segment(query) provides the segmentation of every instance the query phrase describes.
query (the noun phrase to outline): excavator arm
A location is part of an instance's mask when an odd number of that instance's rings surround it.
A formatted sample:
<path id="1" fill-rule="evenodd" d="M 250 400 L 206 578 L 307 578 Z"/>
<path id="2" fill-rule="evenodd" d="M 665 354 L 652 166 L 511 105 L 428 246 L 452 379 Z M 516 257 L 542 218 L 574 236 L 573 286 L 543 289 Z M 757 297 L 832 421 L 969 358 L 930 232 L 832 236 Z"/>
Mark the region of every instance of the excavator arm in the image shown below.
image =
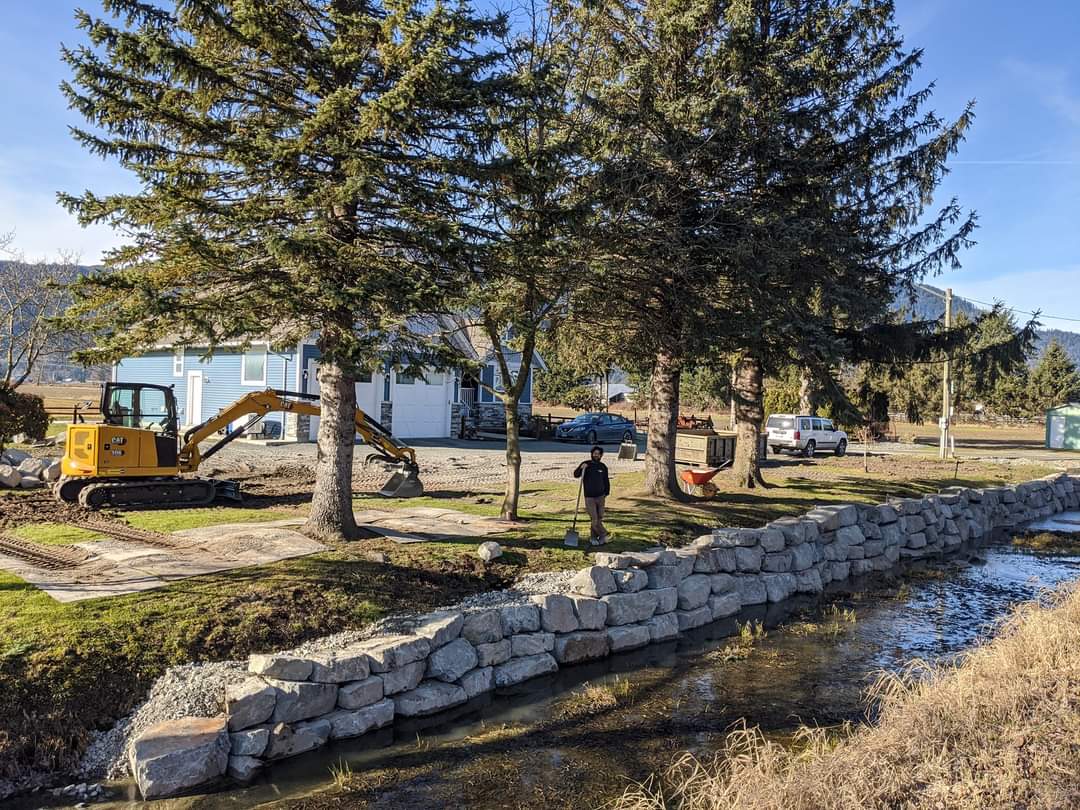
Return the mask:
<path id="1" fill-rule="evenodd" d="M 234 430 L 227 430 L 230 424 L 249 414 L 255 422 L 272 412 L 293 413 L 319 417 L 321 412 L 317 396 L 271 389 L 249 393 L 223 409 L 215 416 L 185 432 L 178 456 L 180 473 L 196 472 L 200 464 L 228 443 L 244 434 L 250 423 Z M 376 450 L 375 456 L 382 460 L 401 465 L 401 470 L 384 487 L 380 494 L 402 497 L 414 497 L 423 491 L 417 476 L 418 470 L 414 448 L 401 444 L 381 425 L 362 410 L 358 408 L 355 413 L 355 430 L 365 443 Z M 222 429 L 227 429 L 226 435 L 203 453 L 198 445 Z"/>

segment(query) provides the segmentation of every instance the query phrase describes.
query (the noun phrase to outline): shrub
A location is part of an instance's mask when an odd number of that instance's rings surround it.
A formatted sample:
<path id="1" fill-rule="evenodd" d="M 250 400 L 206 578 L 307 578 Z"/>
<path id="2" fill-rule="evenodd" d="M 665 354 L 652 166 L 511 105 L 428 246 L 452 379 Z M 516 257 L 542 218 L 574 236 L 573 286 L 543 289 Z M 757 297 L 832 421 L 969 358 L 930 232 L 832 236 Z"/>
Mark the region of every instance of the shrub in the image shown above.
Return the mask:
<path id="1" fill-rule="evenodd" d="M 49 422 L 42 398 L 27 394 L 23 394 L 10 387 L 0 386 L 0 447 L 4 446 L 14 435 L 25 434 L 32 439 L 44 439 Z"/>
<path id="2" fill-rule="evenodd" d="M 593 388 L 586 386 L 578 386 L 566 392 L 562 401 L 565 406 L 575 409 L 585 411 L 591 411 L 600 410 L 603 404 L 602 399 L 599 395 Z"/>

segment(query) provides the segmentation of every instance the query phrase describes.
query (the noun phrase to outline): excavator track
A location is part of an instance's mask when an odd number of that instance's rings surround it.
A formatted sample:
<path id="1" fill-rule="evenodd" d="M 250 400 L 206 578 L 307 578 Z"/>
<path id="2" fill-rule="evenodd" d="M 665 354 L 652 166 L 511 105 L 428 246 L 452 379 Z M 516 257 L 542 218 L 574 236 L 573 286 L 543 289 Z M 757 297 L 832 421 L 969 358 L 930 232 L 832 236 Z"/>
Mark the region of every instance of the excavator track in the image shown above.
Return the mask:
<path id="1" fill-rule="evenodd" d="M 48 546 L 0 534 L 0 554 L 21 560 L 41 569 L 58 570 L 74 568 L 86 561 L 90 556 L 89 552 L 75 547 Z"/>
<path id="2" fill-rule="evenodd" d="M 115 481 L 88 484 L 79 491 L 78 500 L 81 507 L 94 510 L 108 507 L 187 506 L 195 507 L 210 505 L 217 496 L 217 482 L 209 479 L 197 479 L 171 478 L 156 480 Z"/>

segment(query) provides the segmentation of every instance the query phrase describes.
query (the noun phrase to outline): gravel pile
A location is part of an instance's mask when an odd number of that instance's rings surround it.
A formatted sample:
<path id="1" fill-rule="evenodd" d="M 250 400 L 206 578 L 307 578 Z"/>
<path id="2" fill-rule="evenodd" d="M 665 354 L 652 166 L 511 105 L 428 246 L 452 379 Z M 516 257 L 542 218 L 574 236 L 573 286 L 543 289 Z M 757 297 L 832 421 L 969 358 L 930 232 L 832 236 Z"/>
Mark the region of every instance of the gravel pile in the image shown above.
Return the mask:
<path id="1" fill-rule="evenodd" d="M 96 734 L 83 757 L 77 774 L 84 778 L 118 778 L 128 775 L 127 751 L 129 743 L 147 728 L 157 723 L 189 716 L 207 717 L 221 714 L 224 709 L 224 693 L 228 685 L 243 681 L 246 677 L 246 662 L 228 662 L 187 664 L 171 668 L 155 682 L 146 700 L 133 713 L 119 721 L 113 728 Z"/>
<path id="2" fill-rule="evenodd" d="M 147 728 L 158 723 L 188 716 L 210 717 L 224 712 L 223 699 L 226 687 L 246 679 L 246 662 L 229 661 L 213 663 L 187 664 L 171 668 L 155 682 L 146 700 L 133 712 L 107 731 L 97 733 L 83 757 L 78 772 L 81 778 L 120 778 L 129 774 L 127 753 L 130 743 Z M 479 593 L 439 609 L 470 611 L 527 602 L 533 594 L 566 592 L 575 571 L 533 573 L 522 576 L 511 589 Z M 344 648 L 375 636 L 410 633 L 427 613 L 388 616 L 364 627 L 345 631 L 309 641 L 291 651 L 301 655 Z"/>

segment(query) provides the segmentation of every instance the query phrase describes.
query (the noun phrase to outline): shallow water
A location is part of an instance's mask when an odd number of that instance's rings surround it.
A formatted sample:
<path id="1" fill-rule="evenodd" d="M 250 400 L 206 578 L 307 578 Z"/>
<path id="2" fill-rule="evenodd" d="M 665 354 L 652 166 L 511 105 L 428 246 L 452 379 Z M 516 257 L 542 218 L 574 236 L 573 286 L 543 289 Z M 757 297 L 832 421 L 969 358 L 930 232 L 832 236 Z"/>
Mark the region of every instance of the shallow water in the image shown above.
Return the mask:
<path id="1" fill-rule="evenodd" d="M 743 612 L 737 621 L 761 621 L 768 634 L 747 646 L 737 643 L 735 620 L 717 623 L 672 643 L 565 670 L 506 694 L 480 697 L 474 703 L 427 722 L 402 723 L 360 740 L 335 745 L 274 765 L 253 785 L 220 793 L 156 803 L 155 807 L 239 808 L 270 802 L 276 806 L 406 808 L 467 807 L 490 808 L 595 807 L 617 796 L 630 783 L 645 779 L 685 750 L 706 755 L 718 749 L 729 729 L 742 722 L 782 739 L 805 725 L 830 725 L 866 719 L 865 690 L 881 670 L 897 670 L 916 657 L 934 662 L 956 654 L 989 635 L 1014 603 L 1039 598 L 1059 583 L 1080 576 L 1080 556 L 1044 555 L 1003 543 L 957 554 L 948 560 L 925 565 L 892 582 L 851 583 L 821 599 Z M 349 794 L 337 793 L 331 770 L 351 772 Z M 1080 512 L 1058 517 L 1061 526 L 1080 531 Z M 615 704 L 599 710 L 597 700 Z M 131 786 L 117 787 L 133 798 Z M 586 693 L 588 686 L 610 687 Z M 130 799 L 112 806 L 139 804 Z"/>

